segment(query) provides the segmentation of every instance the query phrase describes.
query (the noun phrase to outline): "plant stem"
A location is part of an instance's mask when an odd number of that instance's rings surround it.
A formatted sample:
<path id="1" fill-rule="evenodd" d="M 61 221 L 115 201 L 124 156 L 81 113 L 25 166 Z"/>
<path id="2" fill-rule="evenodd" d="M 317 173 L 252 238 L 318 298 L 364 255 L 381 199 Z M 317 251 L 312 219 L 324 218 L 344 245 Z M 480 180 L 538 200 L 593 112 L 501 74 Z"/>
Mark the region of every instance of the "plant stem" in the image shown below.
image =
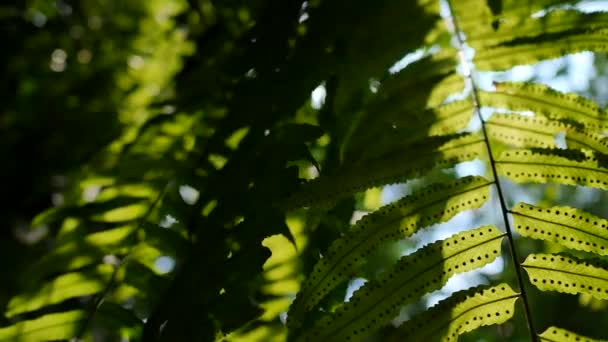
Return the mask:
<path id="1" fill-rule="evenodd" d="M 538 338 L 534 327 L 529 302 L 521 269 L 519 266 L 519 259 L 515 245 L 508 217 L 508 210 L 498 176 L 486 128 L 486 123 L 481 113 L 477 86 L 473 79 L 471 70 L 466 59 L 464 49 L 465 45 L 461 35 L 452 5 L 450 0 L 446 0 L 449 10 L 449 14 L 453 27 L 453 35 L 455 36 L 460 54 L 460 58 L 465 72 L 465 79 L 469 84 L 471 88 L 471 95 L 476 115 L 480 121 L 489 160 L 498 196 L 510 249 L 511 255 L 524 308 L 524 312 L 531 341 L 537 342 Z"/>

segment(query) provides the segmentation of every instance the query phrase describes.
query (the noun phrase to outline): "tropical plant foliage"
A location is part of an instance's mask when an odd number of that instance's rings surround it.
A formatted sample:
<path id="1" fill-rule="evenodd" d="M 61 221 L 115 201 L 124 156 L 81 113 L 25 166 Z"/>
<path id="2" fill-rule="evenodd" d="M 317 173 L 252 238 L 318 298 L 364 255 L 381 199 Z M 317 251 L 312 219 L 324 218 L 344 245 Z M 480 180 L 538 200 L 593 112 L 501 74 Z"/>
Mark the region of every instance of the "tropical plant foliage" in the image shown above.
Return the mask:
<path id="1" fill-rule="evenodd" d="M 35 217 L 31 229 L 49 229 L 42 255 L 19 273 L 18 290 L 6 303 L 0 341 L 132 339 L 153 341 L 228 340 L 358 341 L 368 337 L 394 341 L 454 341 L 472 334 L 536 341 L 574 341 L 607 338 L 599 322 L 595 328 L 542 314 L 541 304 L 573 294 L 585 302 L 608 300 L 608 218 L 551 194 L 555 190 L 604 193 L 608 188 L 608 113 L 592 100 L 533 82 L 481 81 L 491 73 L 583 51 L 607 52 L 608 16 L 604 12 L 584 13 L 573 0 L 344 1 L 253 1 L 245 5 L 230 1 L 135 1 L 142 8 L 130 56 L 114 56 L 131 67 L 107 77 L 121 86 L 106 109 L 95 100 L 106 88 L 80 104 L 85 112 L 114 111 L 115 127 L 107 136 L 87 142 L 76 161 L 56 169 L 70 181 L 61 192 L 63 201 Z M 482 284 L 456 293 L 428 308 L 429 295 L 460 275 L 496 262 L 504 259 L 505 270 Z M 454 224 L 456 216 L 490 207 L 497 214 L 495 222 L 461 227 L 455 234 L 413 249 L 420 234 Z M 1 5 L 8 19 L 36 21 L 43 12 L 62 17 L 61 6 L 39 1 L 21 19 L 11 16 L 19 5 Z M 391 203 L 379 202 L 379 188 L 394 183 L 409 183 L 412 193 Z M 540 188 L 544 199 L 513 203 L 514 192 Z M 482 175 L 453 171 L 474 161 L 484 165 Z M 55 50 L 51 68 L 65 68 L 65 56 Z M 322 104 L 309 99 L 312 90 L 326 92 Z M 117 30 L 136 19 L 115 17 Z M 412 247 L 411 253 L 391 252 L 400 244 Z M 354 278 L 367 279 L 352 293 Z M 19 126 L 14 113 L 7 128 Z M 98 149 L 86 164 L 80 159 Z M 87 18 L 88 6 L 77 11 Z"/>

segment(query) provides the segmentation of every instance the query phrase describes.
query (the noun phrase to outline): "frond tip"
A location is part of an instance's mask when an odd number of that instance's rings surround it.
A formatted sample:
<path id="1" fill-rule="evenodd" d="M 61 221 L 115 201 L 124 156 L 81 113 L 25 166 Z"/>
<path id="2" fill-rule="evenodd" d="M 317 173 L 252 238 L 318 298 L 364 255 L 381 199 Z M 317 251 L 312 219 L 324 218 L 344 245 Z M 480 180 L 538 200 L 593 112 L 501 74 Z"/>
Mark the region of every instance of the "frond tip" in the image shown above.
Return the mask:
<path id="1" fill-rule="evenodd" d="M 449 298 L 441 302 L 427 311 L 402 325 L 391 338 L 390 341 L 456 341 L 461 334 L 472 331 L 482 326 L 504 323 L 513 316 L 515 303 L 519 296 L 508 284 L 500 284 L 493 287 L 486 286 L 474 288 L 456 293 Z"/>
<path id="2" fill-rule="evenodd" d="M 530 254 L 522 265 L 528 273 L 531 283 L 542 291 L 554 291 L 571 294 L 585 293 L 590 295 L 599 299 L 608 299 L 608 268 L 596 261 L 591 262 L 564 255 L 540 254 Z"/>
<path id="3" fill-rule="evenodd" d="M 570 331 L 563 329 L 555 327 L 548 327 L 542 334 L 538 335 L 541 342 L 602 342 L 599 340 L 579 335 Z"/>
<path id="4" fill-rule="evenodd" d="M 602 255 L 608 255 L 608 220 L 603 219 L 579 209 L 559 206 L 547 208 L 533 206 L 525 203 L 517 203 L 511 211 L 514 219 L 514 224 L 519 233 L 523 236 L 539 239 L 560 244 L 568 248 L 586 251 Z"/>

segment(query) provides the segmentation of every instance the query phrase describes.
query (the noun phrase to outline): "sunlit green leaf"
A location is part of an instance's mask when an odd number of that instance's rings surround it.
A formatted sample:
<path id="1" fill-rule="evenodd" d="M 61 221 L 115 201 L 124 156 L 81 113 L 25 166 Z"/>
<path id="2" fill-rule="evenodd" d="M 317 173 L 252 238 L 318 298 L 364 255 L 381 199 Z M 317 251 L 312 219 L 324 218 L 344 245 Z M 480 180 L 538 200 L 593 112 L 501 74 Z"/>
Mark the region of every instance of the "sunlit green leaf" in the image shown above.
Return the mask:
<path id="1" fill-rule="evenodd" d="M 595 339 L 579 335 L 570 331 L 563 329 L 555 327 L 548 327 L 543 333 L 538 335 L 538 336 L 542 342 L 599 342 L 604 340 Z"/>
<path id="2" fill-rule="evenodd" d="M 485 226 L 461 233 L 426 246 L 413 254 L 404 257 L 391 269 L 382 274 L 377 280 L 371 280 L 355 292 L 349 301 L 332 313 L 321 318 L 310 331 L 304 336 L 303 341 L 345 341 L 364 337 L 385 324 L 397 315 L 401 306 L 415 302 L 425 293 L 438 289 L 453 275 L 475 269 L 491 262 L 500 254 L 501 244 L 504 234 L 491 226 Z"/>
<path id="3" fill-rule="evenodd" d="M 522 265 L 528 273 L 531 283 L 542 291 L 554 291 L 571 294 L 586 293 L 600 299 L 608 299 L 608 268 L 597 261 L 586 261 L 563 255 L 541 254 L 530 254 Z"/>
<path id="4" fill-rule="evenodd" d="M 487 132 L 491 138 L 506 144 L 517 147 L 556 147 L 554 138 L 555 134 L 565 130 L 566 125 L 558 121 L 551 121 L 541 116 L 532 117 L 515 114 L 494 114 L 486 124 Z"/>
<path id="5" fill-rule="evenodd" d="M 544 183 L 549 182 L 570 185 L 580 185 L 602 189 L 608 189 L 608 168 L 604 156 L 585 151 L 550 149 L 532 149 L 530 150 L 513 150 L 503 152 L 496 160 L 496 168 L 499 173 L 518 183 L 532 182 L 537 183 Z"/>
<path id="6" fill-rule="evenodd" d="M 483 139 L 479 134 L 471 134 L 461 136 L 435 147 L 432 139 L 428 142 L 415 147 L 409 147 L 404 150 L 397 150 L 385 156 L 370 160 L 363 165 L 345 166 L 336 173 L 331 175 L 324 175 L 303 185 L 300 190 L 290 196 L 281 205 L 289 209 L 307 206 L 325 206 L 333 204 L 340 199 L 360 191 L 377 186 L 406 180 L 420 175 L 426 171 L 437 168 L 448 168 L 457 163 L 483 157 L 486 151 Z"/>
<path id="7" fill-rule="evenodd" d="M 503 323 L 513 317 L 515 309 L 515 302 L 520 296 L 506 284 L 501 284 L 496 286 L 475 288 L 453 294 L 452 296 L 412 319 L 403 323 L 391 337 L 390 341 L 450 341 L 457 340 L 459 335 L 476 329 L 483 326 Z"/>
<path id="8" fill-rule="evenodd" d="M 608 114 L 603 110 L 594 102 L 576 94 L 559 92 L 547 86 L 540 84 L 503 82 L 495 84 L 496 92 L 479 92 L 481 105 L 498 108 L 502 108 L 519 111 L 531 111 L 553 120 L 566 120 L 573 123 L 576 122 L 591 128 L 601 128 L 606 127 L 606 122 L 608 118 Z"/>
<path id="9" fill-rule="evenodd" d="M 358 269 L 365 263 L 366 257 L 389 241 L 403 239 L 413 234 L 423 227 L 439 222 L 445 222 L 460 212 L 479 207 L 485 203 L 489 197 L 490 182 L 481 177 L 468 177 L 448 183 L 432 185 L 364 217 L 348 231 L 346 235 L 334 241 L 315 266 L 308 278 L 302 285 L 302 290 L 297 296 L 289 311 L 288 324 L 298 326 L 303 319 L 306 312 L 310 311 L 332 290 L 347 279 L 355 275 Z"/>
<path id="10" fill-rule="evenodd" d="M 23 321 L 17 323 L 11 326 L 4 328 L 0 328 L 0 341 L 12 341 L 35 342 L 49 340 L 68 340 L 76 335 L 86 319 L 86 312 L 77 310 L 60 313 L 48 314 L 36 319 Z"/>
<path id="11" fill-rule="evenodd" d="M 540 239 L 560 244 L 568 248 L 576 249 L 603 255 L 608 255 L 608 220 L 596 216 L 575 208 L 557 206 L 548 208 L 544 207 L 539 207 L 524 203 L 517 203 L 511 211 L 514 218 L 514 224 L 519 233 L 524 236 Z"/>
<path id="12" fill-rule="evenodd" d="M 101 265 L 94 269 L 70 273 L 59 276 L 51 281 L 32 291 L 21 294 L 12 298 L 8 305 L 8 308 L 5 314 L 9 317 L 22 313 L 35 310 L 50 305 L 59 303 L 71 298 L 92 295 L 101 291 L 107 286 L 113 272 L 113 267 L 109 265 Z"/>

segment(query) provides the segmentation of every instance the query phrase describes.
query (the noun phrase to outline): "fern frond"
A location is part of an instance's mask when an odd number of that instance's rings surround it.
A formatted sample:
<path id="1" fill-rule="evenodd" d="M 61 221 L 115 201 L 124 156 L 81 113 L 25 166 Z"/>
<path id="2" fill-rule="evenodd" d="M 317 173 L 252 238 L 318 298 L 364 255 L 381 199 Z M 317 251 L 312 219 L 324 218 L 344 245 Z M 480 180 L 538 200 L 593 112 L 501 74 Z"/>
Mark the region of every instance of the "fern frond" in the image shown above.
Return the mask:
<path id="1" fill-rule="evenodd" d="M 600 342 L 606 340 L 600 340 L 582 336 L 567 330 L 555 327 L 548 327 L 543 333 L 538 335 L 541 342 Z"/>
<path id="2" fill-rule="evenodd" d="M 415 132 L 416 137 L 408 137 L 407 141 L 411 142 L 426 137 L 425 133 L 435 120 L 436 111 L 427 108 L 437 108 L 451 93 L 463 91 L 464 87 L 463 78 L 453 72 L 457 63 L 457 52 L 453 49 L 444 49 L 437 53 L 423 58 L 410 64 L 404 69 L 382 81 L 377 93 L 365 107 L 349 135 L 344 147 L 344 160 L 353 161 L 361 159 L 360 153 L 371 147 L 378 149 L 378 138 L 384 139 L 392 133 Z M 422 111 L 426 115 L 415 115 Z M 423 119 L 411 120 L 416 116 Z M 455 133 L 458 129 L 445 133 Z M 436 110 L 441 113 L 446 109 Z M 393 141 L 400 141 L 393 136 Z M 411 96 L 403 96 L 404 92 Z M 403 138 L 404 134 L 398 137 Z"/>
<path id="3" fill-rule="evenodd" d="M 608 14 L 602 13 L 584 13 L 574 10 L 554 10 L 541 17 L 521 16 L 521 13 L 516 12 L 502 11 L 500 18 L 500 23 L 498 27 L 492 25 L 492 21 L 497 19 L 489 17 L 485 20 L 473 20 L 461 23 L 463 29 L 470 33 L 467 36 L 467 42 L 474 48 L 479 50 L 496 45 L 507 43 L 516 37 L 520 38 L 525 37 L 530 38 L 540 36 L 544 34 L 583 32 L 607 27 Z"/>
<path id="4" fill-rule="evenodd" d="M 407 115 L 400 111 L 394 115 L 384 115 L 380 117 L 374 116 L 374 122 L 363 123 L 364 130 L 358 136 L 354 136 L 345 158 L 345 163 L 356 162 L 361 162 L 403 146 L 413 145 L 431 136 L 446 136 L 457 133 L 466 127 L 470 120 L 473 113 L 473 104 L 471 100 L 454 101 L 442 106 L 425 110 L 420 113 L 415 112 Z"/>
<path id="5" fill-rule="evenodd" d="M 491 27 L 492 20 L 502 17 L 505 13 L 511 16 L 528 17 L 538 11 L 554 6 L 570 4 L 576 1 L 570 0 L 538 0 L 531 2 L 523 2 L 516 0 L 501 0 L 502 11 L 498 18 L 493 14 L 488 6 L 478 0 L 461 0 L 451 5 L 458 16 L 459 22 L 463 22 L 463 29 L 468 32 L 465 28 L 468 26 L 464 23 L 474 22 L 476 19 L 484 22 Z"/>
<path id="6" fill-rule="evenodd" d="M 292 209 L 310 206 L 320 207 L 325 206 L 330 206 L 339 200 L 360 191 L 377 186 L 399 182 L 422 175 L 426 171 L 438 168 L 449 168 L 460 162 L 472 160 L 485 156 L 485 142 L 480 134 L 466 134 L 445 142 L 438 147 L 433 146 L 432 142 L 445 141 L 445 138 L 437 137 L 430 138 L 428 143 L 424 143 L 402 150 L 393 151 L 388 155 L 376 158 L 363 165 L 345 166 L 331 175 L 324 175 L 305 184 L 297 191 L 280 204 L 283 208 Z"/>
<path id="7" fill-rule="evenodd" d="M 103 290 L 113 274 L 113 267 L 109 265 L 100 265 L 93 269 L 80 272 L 67 273 L 58 277 L 36 289 L 32 292 L 19 295 L 13 297 L 8 304 L 5 314 L 8 318 L 19 314 L 62 302 L 68 299 L 95 294 Z"/>
<path id="8" fill-rule="evenodd" d="M 63 272 L 67 272 L 97 263 L 106 255 L 119 255 L 124 253 L 126 249 L 132 245 L 136 237 L 137 227 L 133 225 L 128 225 L 84 235 L 84 237 L 68 236 L 68 234 L 59 239 L 56 247 L 31 266 L 29 270 L 31 274 L 27 281 L 31 283 L 37 283 L 42 279 L 51 275 Z"/>
<path id="9" fill-rule="evenodd" d="M 607 127 L 608 114 L 598 106 L 596 103 L 576 94 L 559 92 L 547 86 L 539 84 L 519 83 L 504 82 L 495 84 L 496 92 L 479 92 L 480 105 L 498 108 L 502 108 L 519 111 L 531 111 L 553 120 L 565 120 L 568 122 L 576 122 L 582 124 L 587 128 L 603 128 Z"/>
<path id="10" fill-rule="evenodd" d="M 503 152 L 496 160 L 496 168 L 501 175 L 519 183 L 529 182 L 540 183 L 550 182 L 568 185 L 579 185 L 602 189 L 608 189 L 608 169 L 603 155 L 586 151 L 550 149 L 524 149 L 520 150 L 512 150 Z"/>
<path id="11" fill-rule="evenodd" d="M 86 311 L 75 310 L 61 313 L 48 314 L 38 318 L 31 320 L 22 321 L 5 328 L 0 328 L 0 341 L 14 341 L 33 342 L 49 340 L 67 340 L 76 335 L 79 330 L 81 325 L 86 321 Z"/>
<path id="12" fill-rule="evenodd" d="M 491 118 L 486 123 L 486 130 L 490 138 L 515 147 L 556 147 L 554 137 L 556 133 L 565 130 L 566 125 L 558 121 L 552 121 L 542 116 L 536 116 L 532 117 L 515 114 L 493 114 Z"/>
<path id="13" fill-rule="evenodd" d="M 288 316 L 288 325 L 297 327 L 303 319 L 305 313 L 311 310 L 332 290 L 341 283 L 354 275 L 361 265 L 365 262 L 365 258 L 387 241 L 403 239 L 413 234 L 423 227 L 448 220 L 460 212 L 479 207 L 485 203 L 489 197 L 489 187 L 493 183 L 481 177 L 468 177 L 447 183 L 431 185 L 417 192 L 362 218 L 349 230 L 345 236 L 334 241 L 322 258 L 315 266 L 311 274 L 303 284 L 301 289 L 291 307 Z"/>
<path id="14" fill-rule="evenodd" d="M 437 85 L 433 88 L 428 96 L 427 103 L 427 107 L 432 108 L 437 107 L 444 103 L 449 96 L 455 94 L 461 93 L 465 90 L 465 85 L 464 80 L 460 74 L 454 73 L 447 76 L 437 83 Z"/>
<path id="15" fill-rule="evenodd" d="M 547 208 L 534 206 L 524 203 L 517 203 L 511 211 L 514 219 L 514 224 L 519 233 L 523 236 L 544 240 L 560 244 L 568 248 L 586 251 L 602 255 L 608 255 L 608 220 L 596 216 L 576 208 L 564 207 L 559 206 Z"/>
<path id="16" fill-rule="evenodd" d="M 494 286 L 486 286 L 474 288 L 456 293 L 419 315 L 401 325 L 388 341 L 456 341 L 461 334 L 472 331 L 482 326 L 504 323 L 513 316 L 515 302 L 519 298 L 519 294 L 512 290 L 508 284 L 501 284 Z"/>
<path id="17" fill-rule="evenodd" d="M 402 109 L 409 108 L 408 101 L 418 101 L 421 99 L 410 99 L 402 97 L 403 91 L 414 91 L 428 88 L 422 84 L 428 84 L 434 86 L 446 77 L 454 74 L 454 70 L 458 63 L 458 51 L 447 46 L 438 52 L 424 57 L 408 65 L 397 73 L 386 78 L 382 83 L 378 91 L 378 98 L 371 103 L 383 102 L 387 100 L 393 104 L 398 103 L 401 105 L 396 109 Z M 461 78 L 462 90 L 464 87 L 464 83 Z"/>
<path id="18" fill-rule="evenodd" d="M 571 294 L 576 294 L 583 293 L 588 294 L 599 299 L 608 299 L 608 269 L 597 261 L 591 262 L 564 255 L 540 254 L 531 254 L 526 259 L 522 265 L 527 272 L 532 284 L 542 291 L 554 291 Z"/>
<path id="19" fill-rule="evenodd" d="M 608 32 L 605 28 L 582 33 L 572 33 L 562 32 L 544 35 L 527 39 L 522 39 L 509 42 L 505 44 L 494 47 L 487 47 L 478 51 L 473 60 L 478 70 L 495 71 L 507 70 L 516 65 L 534 64 L 543 60 L 555 58 L 568 54 L 586 51 L 599 52 L 604 52 L 608 51 Z"/>
<path id="20" fill-rule="evenodd" d="M 580 149 L 586 149 L 604 154 L 608 154 L 608 140 L 605 135 L 596 131 L 576 128 L 570 128 L 566 133 L 566 143 L 569 148 Z"/>
<path id="21" fill-rule="evenodd" d="M 330 315 L 322 317 L 304 338 L 305 341 L 346 341 L 356 338 L 361 338 L 383 325 L 397 315 L 401 306 L 415 302 L 425 293 L 439 289 L 453 275 L 471 270 L 492 262 L 500 253 L 501 242 L 505 235 L 492 226 L 485 226 L 454 235 L 447 239 L 430 244 L 414 253 L 404 257 L 390 270 L 383 274 L 376 280 L 371 280 L 353 294 L 350 300 Z"/>

